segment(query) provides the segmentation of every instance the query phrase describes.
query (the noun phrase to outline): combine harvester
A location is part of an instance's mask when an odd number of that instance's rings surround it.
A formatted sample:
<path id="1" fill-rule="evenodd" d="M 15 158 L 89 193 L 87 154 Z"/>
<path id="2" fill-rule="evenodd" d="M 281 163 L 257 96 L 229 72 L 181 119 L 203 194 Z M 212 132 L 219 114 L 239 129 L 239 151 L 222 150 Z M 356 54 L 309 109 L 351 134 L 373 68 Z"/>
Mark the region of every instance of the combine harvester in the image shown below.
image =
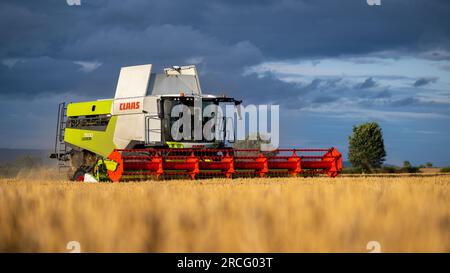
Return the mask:
<path id="1" fill-rule="evenodd" d="M 175 141 L 170 133 L 174 120 L 171 116 L 172 108 L 181 104 L 192 108 L 195 100 L 200 100 L 203 106 L 211 104 L 219 106 L 224 104 L 238 106 L 241 102 L 229 97 L 202 94 L 197 72 L 195 66 L 189 66 L 166 68 L 162 74 L 151 74 L 152 64 L 121 68 L 114 99 L 110 99 L 64 104 L 59 105 L 55 150 L 51 157 L 57 159 L 60 167 L 70 167 L 70 177 L 76 181 L 110 181 L 114 182 L 155 178 L 188 177 L 192 179 L 207 177 L 225 177 L 229 178 L 247 176 L 259 177 L 284 175 L 295 176 L 302 174 L 326 174 L 331 177 L 335 177 L 342 171 L 342 156 L 335 148 L 323 149 L 279 149 L 267 152 L 256 149 L 233 149 L 226 140 Z"/>

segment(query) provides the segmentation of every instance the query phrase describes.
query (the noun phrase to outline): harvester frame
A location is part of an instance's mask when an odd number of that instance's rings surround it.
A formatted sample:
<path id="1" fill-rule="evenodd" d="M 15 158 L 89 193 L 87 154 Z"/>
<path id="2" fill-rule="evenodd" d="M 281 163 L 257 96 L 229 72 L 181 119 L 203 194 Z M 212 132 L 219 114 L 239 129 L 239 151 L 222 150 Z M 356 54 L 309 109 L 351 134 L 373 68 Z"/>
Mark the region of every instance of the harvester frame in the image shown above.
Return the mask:
<path id="1" fill-rule="evenodd" d="M 276 149 L 269 151 L 263 151 L 259 149 L 234 149 L 226 144 L 225 140 L 206 140 L 174 141 L 170 134 L 171 118 L 169 114 L 173 107 L 180 104 L 193 106 L 194 101 L 198 99 L 204 103 L 218 105 L 222 103 L 241 104 L 241 101 L 228 97 L 202 94 L 197 72 L 194 65 L 189 66 L 166 68 L 163 74 L 151 74 L 152 65 L 122 67 L 119 77 L 115 97 L 111 99 L 65 104 L 59 104 L 55 146 L 55 151 L 50 157 L 58 159 L 60 168 L 70 167 L 71 179 L 78 181 L 109 181 L 116 182 L 128 180 L 138 180 L 151 178 L 162 179 L 177 177 L 188 177 L 192 179 L 207 177 L 224 177 L 229 178 L 246 176 L 257 177 L 287 175 L 291 176 L 321 174 L 335 177 L 342 171 L 342 156 L 336 148 L 322 149 Z M 226 134 L 227 125 L 222 127 Z"/>

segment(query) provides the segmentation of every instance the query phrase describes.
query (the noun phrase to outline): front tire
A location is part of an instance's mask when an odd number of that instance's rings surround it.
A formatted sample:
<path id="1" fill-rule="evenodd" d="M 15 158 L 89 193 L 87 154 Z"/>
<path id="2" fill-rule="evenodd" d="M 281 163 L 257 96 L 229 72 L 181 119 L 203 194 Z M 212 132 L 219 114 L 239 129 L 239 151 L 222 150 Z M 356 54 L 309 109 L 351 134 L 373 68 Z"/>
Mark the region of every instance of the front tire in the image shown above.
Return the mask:
<path id="1" fill-rule="evenodd" d="M 73 181 L 79 182 L 83 182 L 84 180 L 84 176 L 86 173 L 86 172 L 83 167 L 82 169 L 81 167 L 77 169 L 73 175 L 71 179 Z"/>

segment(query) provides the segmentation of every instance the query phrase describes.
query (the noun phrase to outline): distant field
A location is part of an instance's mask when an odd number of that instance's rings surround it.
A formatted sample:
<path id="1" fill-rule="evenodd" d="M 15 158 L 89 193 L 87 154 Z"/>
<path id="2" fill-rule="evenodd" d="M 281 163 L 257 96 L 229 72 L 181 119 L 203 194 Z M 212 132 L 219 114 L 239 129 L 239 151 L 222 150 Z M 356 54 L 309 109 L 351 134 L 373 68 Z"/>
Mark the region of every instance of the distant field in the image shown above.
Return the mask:
<path id="1" fill-rule="evenodd" d="M 69 241 L 79 241 L 82 252 L 300 252 L 368 252 L 366 246 L 369 241 L 379 241 L 382 252 L 450 252 L 450 176 L 442 176 L 383 177 L 293 178 L 239 179 L 232 180 L 218 179 L 195 181 L 190 180 L 107 184 L 91 184 L 56 181 L 25 178 L 0 180 L 0 251 L 37 252 L 67 252 L 66 245 Z"/>

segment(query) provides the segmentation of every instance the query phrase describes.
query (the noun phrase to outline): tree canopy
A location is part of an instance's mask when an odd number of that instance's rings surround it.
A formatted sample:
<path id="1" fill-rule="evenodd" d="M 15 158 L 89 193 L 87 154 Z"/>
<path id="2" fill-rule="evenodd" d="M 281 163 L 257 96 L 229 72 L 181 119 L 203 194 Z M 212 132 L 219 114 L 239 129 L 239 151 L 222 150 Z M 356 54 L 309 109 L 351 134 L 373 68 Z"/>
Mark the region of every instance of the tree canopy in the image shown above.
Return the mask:
<path id="1" fill-rule="evenodd" d="M 366 171 L 370 171 L 375 168 L 380 168 L 385 160 L 386 154 L 381 127 L 375 122 L 371 122 L 353 126 L 353 132 L 349 139 L 349 150 L 348 157 L 353 167 L 360 168 Z"/>

